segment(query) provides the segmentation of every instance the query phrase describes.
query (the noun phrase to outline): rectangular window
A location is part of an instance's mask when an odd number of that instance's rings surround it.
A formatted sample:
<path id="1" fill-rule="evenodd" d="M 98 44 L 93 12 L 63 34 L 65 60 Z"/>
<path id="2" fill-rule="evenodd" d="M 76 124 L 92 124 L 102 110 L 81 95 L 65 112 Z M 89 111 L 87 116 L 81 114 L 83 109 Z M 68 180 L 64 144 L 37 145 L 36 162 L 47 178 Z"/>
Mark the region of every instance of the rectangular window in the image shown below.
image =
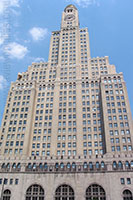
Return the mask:
<path id="1" fill-rule="evenodd" d="M 131 184 L 131 179 L 129 178 L 127 178 L 127 184 Z"/>
<path id="2" fill-rule="evenodd" d="M 7 185 L 8 181 L 9 180 L 5 178 L 4 180 L 4 184 Z"/>
<path id="3" fill-rule="evenodd" d="M 121 184 L 125 184 L 125 179 L 124 178 L 120 178 L 120 180 Z"/>
<path id="4" fill-rule="evenodd" d="M 10 183 L 8 184 L 12 185 L 13 183 L 13 179 L 10 179 Z"/>

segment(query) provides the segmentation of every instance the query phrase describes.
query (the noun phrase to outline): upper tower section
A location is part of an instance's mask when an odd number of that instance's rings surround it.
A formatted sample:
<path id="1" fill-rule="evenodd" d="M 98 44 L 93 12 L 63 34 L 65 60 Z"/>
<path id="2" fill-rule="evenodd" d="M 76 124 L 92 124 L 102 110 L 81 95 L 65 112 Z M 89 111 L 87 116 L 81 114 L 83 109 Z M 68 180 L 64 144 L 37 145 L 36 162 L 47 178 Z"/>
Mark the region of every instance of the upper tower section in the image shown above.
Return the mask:
<path id="1" fill-rule="evenodd" d="M 68 5 L 64 10 L 62 16 L 61 29 L 75 27 L 79 27 L 79 23 L 78 12 L 77 8 L 73 5 Z"/>

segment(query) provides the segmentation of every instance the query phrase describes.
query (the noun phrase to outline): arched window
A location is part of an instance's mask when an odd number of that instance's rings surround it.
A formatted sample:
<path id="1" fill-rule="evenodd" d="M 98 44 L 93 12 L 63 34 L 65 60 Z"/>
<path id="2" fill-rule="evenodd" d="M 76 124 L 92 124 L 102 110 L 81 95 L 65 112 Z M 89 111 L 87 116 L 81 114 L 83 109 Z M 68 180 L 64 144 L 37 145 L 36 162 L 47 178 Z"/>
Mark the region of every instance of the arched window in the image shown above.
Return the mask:
<path id="1" fill-rule="evenodd" d="M 39 169 L 42 170 L 43 168 L 43 164 L 41 162 L 39 165 Z"/>
<path id="2" fill-rule="evenodd" d="M 5 168 L 6 168 L 6 164 L 4 162 L 1 167 L 2 169 Z"/>
<path id="3" fill-rule="evenodd" d="M 44 169 L 47 170 L 48 168 L 48 167 L 47 163 L 44 163 Z"/>
<path id="4" fill-rule="evenodd" d="M 28 163 L 28 169 L 31 169 L 32 168 L 32 164 L 30 163 Z"/>
<path id="5" fill-rule="evenodd" d="M 90 170 L 93 170 L 93 166 L 92 162 L 89 162 L 89 166 Z"/>
<path id="6" fill-rule="evenodd" d="M 93 184 L 89 186 L 86 191 L 86 200 L 94 199 L 99 200 L 106 200 L 106 195 L 104 189 L 100 186 L 96 184 Z"/>
<path id="7" fill-rule="evenodd" d="M 133 159 L 130 164 L 131 168 L 133 168 Z"/>
<path id="8" fill-rule="evenodd" d="M 8 163 L 6 167 L 8 169 L 10 169 L 10 164 Z"/>
<path id="9" fill-rule="evenodd" d="M 105 168 L 105 164 L 102 160 L 101 164 L 101 168 L 104 169 Z"/>
<path id="10" fill-rule="evenodd" d="M 64 163 L 61 163 L 60 166 L 61 169 L 65 168 L 64 167 Z"/>
<path id="11" fill-rule="evenodd" d="M 21 169 L 21 164 L 19 162 L 17 165 L 18 170 L 19 169 Z"/>
<path id="12" fill-rule="evenodd" d="M 128 170 L 130 167 L 130 165 L 128 161 L 125 162 L 125 166 Z"/>
<path id="13" fill-rule="evenodd" d="M 117 165 L 116 161 L 113 161 L 113 169 L 117 169 Z"/>
<path id="14" fill-rule="evenodd" d="M 132 194 L 130 190 L 124 190 L 123 193 L 123 200 L 133 200 L 133 198 Z"/>
<path id="15" fill-rule="evenodd" d="M 121 161 L 118 162 L 118 167 L 119 169 L 123 169 L 123 165 Z"/>
<path id="16" fill-rule="evenodd" d="M 74 161 L 72 164 L 72 168 L 75 169 L 76 167 L 76 165 Z"/>
<path id="17" fill-rule="evenodd" d="M 59 168 L 59 164 L 57 162 L 55 165 L 56 170 L 57 169 Z"/>
<path id="18" fill-rule="evenodd" d="M 11 196 L 11 191 L 9 190 L 5 190 L 3 193 L 3 200 L 10 200 Z"/>
<path id="19" fill-rule="evenodd" d="M 96 169 L 99 169 L 100 167 L 99 162 L 96 162 Z"/>
<path id="20" fill-rule="evenodd" d="M 15 169 L 16 169 L 16 163 L 13 163 L 12 168 Z"/>
<path id="21" fill-rule="evenodd" d="M 70 169 L 71 168 L 71 164 L 69 163 L 67 163 L 67 168 Z"/>
<path id="22" fill-rule="evenodd" d="M 34 171 L 36 168 L 36 163 L 35 164 L 34 162 L 32 167 Z"/>
<path id="23" fill-rule="evenodd" d="M 89 168 L 88 167 L 88 166 L 87 162 L 84 162 L 83 167 L 85 169 Z"/>
<path id="24" fill-rule="evenodd" d="M 72 189 L 73 188 L 68 185 L 62 185 L 60 186 L 56 189 L 55 196 L 55 200 L 74 200 L 75 199 L 74 196 L 74 190 Z"/>
<path id="25" fill-rule="evenodd" d="M 31 186 L 27 189 L 26 194 L 26 200 L 44 200 L 45 199 L 44 196 L 44 189 L 39 185 L 36 184 Z"/>

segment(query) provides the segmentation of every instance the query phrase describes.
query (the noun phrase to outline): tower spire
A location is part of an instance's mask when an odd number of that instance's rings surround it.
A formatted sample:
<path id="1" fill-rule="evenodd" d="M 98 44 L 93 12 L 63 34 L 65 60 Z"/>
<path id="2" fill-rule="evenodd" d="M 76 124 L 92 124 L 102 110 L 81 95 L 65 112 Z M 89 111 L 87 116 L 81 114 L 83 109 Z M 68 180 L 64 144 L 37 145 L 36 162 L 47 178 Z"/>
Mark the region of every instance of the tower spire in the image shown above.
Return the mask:
<path id="1" fill-rule="evenodd" d="M 78 11 L 76 7 L 73 5 L 71 4 L 67 6 L 64 10 L 62 16 L 62 20 L 61 27 L 62 29 L 66 28 L 79 27 L 79 24 Z"/>

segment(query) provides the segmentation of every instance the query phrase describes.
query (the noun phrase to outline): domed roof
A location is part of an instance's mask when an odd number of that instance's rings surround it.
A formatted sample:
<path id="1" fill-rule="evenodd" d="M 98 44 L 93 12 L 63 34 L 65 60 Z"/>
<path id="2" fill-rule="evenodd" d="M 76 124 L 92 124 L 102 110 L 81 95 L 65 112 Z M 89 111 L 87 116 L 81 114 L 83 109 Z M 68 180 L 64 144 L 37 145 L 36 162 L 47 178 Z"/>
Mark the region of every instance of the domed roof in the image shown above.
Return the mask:
<path id="1" fill-rule="evenodd" d="M 77 8 L 72 4 L 68 5 L 64 10 L 65 12 L 67 8 L 73 8 L 77 10 Z"/>

